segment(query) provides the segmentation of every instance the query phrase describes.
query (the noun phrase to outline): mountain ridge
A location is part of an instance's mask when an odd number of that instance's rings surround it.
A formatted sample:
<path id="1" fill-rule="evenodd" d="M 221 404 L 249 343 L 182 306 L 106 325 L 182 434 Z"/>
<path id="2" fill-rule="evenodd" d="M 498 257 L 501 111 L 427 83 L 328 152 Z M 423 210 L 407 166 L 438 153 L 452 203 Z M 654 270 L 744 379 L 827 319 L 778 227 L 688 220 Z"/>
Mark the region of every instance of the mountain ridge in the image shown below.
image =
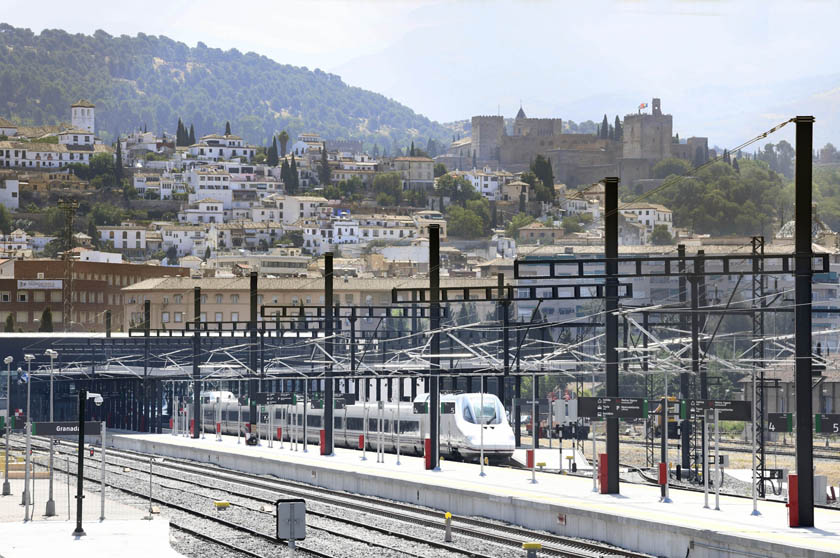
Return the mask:
<path id="1" fill-rule="evenodd" d="M 257 53 L 213 48 L 199 41 L 195 48 L 161 35 L 112 36 L 99 29 L 91 35 L 69 33 L 59 29 L 46 29 L 39 34 L 0 22 L 0 90 L 6 92 L 0 102 L 0 116 L 25 124 L 51 124 L 68 120 L 70 103 L 84 97 L 97 105 L 96 120 L 97 130 L 106 141 L 113 141 L 117 134 L 145 127 L 151 130 L 174 132 L 178 118 L 195 124 L 197 136 L 222 131 L 226 121 L 230 121 L 233 131 L 255 145 L 267 145 L 272 135 L 286 129 L 293 138 L 301 132 L 315 132 L 327 139 L 362 139 L 367 145 L 378 144 L 382 149 L 407 146 L 411 141 L 446 140 L 451 134 L 440 124 L 383 95 L 346 84 L 338 75 L 277 62 Z"/>

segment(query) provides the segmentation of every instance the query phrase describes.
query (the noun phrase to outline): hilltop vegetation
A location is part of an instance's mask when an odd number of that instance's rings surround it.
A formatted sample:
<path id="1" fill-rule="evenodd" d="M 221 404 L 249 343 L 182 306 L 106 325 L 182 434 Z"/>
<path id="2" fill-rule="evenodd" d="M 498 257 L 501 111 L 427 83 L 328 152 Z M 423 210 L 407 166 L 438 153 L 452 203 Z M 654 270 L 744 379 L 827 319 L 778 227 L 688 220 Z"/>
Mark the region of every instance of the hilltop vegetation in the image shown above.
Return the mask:
<path id="1" fill-rule="evenodd" d="M 96 103 L 96 128 L 103 139 L 112 141 L 118 133 L 146 127 L 151 131 L 168 131 L 174 134 L 178 118 L 195 125 L 197 135 L 222 132 L 226 121 L 231 121 L 234 133 L 259 146 L 270 142 L 272 136 L 285 128 L 293 138 L 300 132 L 316 132 L 328 139 L 363 139 L 368 146 L 375 143 L 383 150 L 406 147 L 413 139 L 449 140 L 450 133 L 444 127 L 385 96 L 345 84 L 338 75 L 278 63 L 260 54 L 211 48 L 200 42 L 195 49 L 160 35 L 112 36 L 101 30 L 91 35 L 69 34 L 61 30 L 45 30 L 38 35 L 0 22 L 0 116 L 26 124 L 52 124 L 69 121 L 69 105 L 82 97 Z"/>

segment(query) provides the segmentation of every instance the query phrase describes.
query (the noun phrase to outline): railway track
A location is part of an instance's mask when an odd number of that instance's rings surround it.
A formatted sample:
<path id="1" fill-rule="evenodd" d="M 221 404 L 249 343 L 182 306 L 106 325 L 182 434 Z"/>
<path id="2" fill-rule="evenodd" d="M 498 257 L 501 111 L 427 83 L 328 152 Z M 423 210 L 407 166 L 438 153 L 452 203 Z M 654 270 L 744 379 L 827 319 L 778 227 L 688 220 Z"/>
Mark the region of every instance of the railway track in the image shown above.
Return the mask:
<path id="1" fill-rule="evenodd" d="M 206 488 L 208 479 L 250 489 L 255 489 L 297 497 L 374 516 L 443 531 L 444 527 L 440 512 L 421 507 L 320 488 L 314 488 L 303 483 L 222 470 L 209 466 L 167 458 L 163 462 L 155 464 L 155 475 L 170 480 Z M 521 548 L 522 542 L 540 542 L 543 546 L 542 555 L 575 558 L 642 558 L 646 555 L 613 547 L 605 544 L 538 532 L 470 517 L 452 515 L 452 533 L 473 539 L 512 548 Z M 142 474 L 142 468 L 148 465 L 149 454 L 122 450 L 109 450 L 107 465 L 114 467 L 133 466 Z M 427 538 L 414 538 L 414 542 L 426 544 L 443 550 L 483 558 L 483 554 L 431 541 Z M 233 496 L 273 506 L 275 499 L 246 494 L 237 488 L 218 488 Z M 410 539 L 414 536 L 396 532 L 392 529 L 379 529 L 379 533 Z M 352 526 L 371 529 L 369 523 L 342 521 Z M 203 480 L 190 481 L 185 475 L 195 475 Z M 309 514 L 322 517 L 327 515 L 307 510 Z M 172 474 L 161 474 L 163 469 Z"/>
<path id="2" fill-rule="evenodd" d="M 821 451 L 814 444 L 814 459 L 836 460 L 840 460 L 840 449 L 830 449 Z M 752 453 L 752 446 L 748 443 L 730 443 L 721 443 L 721 450 L 742 453 Z M 795 452 L 787 450 L 780 450 L 789 446 L 782 446 L 774 443 L 772 446 L 766 446 L 765 450 L 768 455 L 773 455 L 795 457 Z M 646 442 L 641 440 L 622 438 L 620 443 L 639 446 L 645 446 Z M 672 450 L 681 447 L 677 440 L 671 440 L 669 444 Z M 659 452 L 659 447 L 660 439 L 655 440 L 656 451 Z M 602 436 L 595 439 L 600 442 L 606 441 Z"/>

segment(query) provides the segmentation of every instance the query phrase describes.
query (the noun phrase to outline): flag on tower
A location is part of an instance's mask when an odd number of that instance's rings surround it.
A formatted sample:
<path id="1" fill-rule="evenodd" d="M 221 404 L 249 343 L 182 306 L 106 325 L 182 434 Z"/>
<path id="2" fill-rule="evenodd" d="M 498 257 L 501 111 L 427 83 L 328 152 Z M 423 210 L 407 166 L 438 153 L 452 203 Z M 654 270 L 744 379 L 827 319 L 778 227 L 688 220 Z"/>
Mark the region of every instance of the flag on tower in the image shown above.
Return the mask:
<path id="1" fill-rule="evenodd" d="M 639 110 L 641 110 L 647 108 L 649 106 L 648 103 L 641 103 L 639 106 Z"/>

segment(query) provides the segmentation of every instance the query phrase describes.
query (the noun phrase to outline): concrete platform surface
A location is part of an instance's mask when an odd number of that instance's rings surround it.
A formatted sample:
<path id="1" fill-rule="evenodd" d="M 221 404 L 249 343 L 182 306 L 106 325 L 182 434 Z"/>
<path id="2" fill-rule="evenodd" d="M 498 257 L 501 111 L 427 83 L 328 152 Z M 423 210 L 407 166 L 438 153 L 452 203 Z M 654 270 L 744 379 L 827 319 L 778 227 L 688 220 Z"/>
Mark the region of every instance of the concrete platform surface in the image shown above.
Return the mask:
<path id="1" fill-rule="evenodd" d="M 575 463 L 578 471 L 590 470 L 591 466 L 586 458 L 580 451 L 575 448 L 564 448 L 562 451 L 562 469 L 567 471 L 570 467 L 571 462 Z M 544 469 L 556 471 L 560 469 L 560 448 L 536 448 L 536 454 L 535 463 L 545 463 Z M 513 460 L 523 466 L 527 465 L 526 448 L 515 449 L 513 456 Z"/>
<path id="2" fill-rule="evenodd" d="M 752 500 L 721 496 L 719 512 L 715 510 L 714 494 L 709 495 L 710 509 L 704 509 L 704 494 L 686 491 L 671 491 L 672 503 L 659 503 L 659 487 L 622 483 L 620 495 L 604 495 L 594 492 L 591 478 L 537 472 L 535 485 L 531 483 L 531 471 L 498 467 L 485 467 L 486 477 L 479 476 L 479 465 L 441 460 L 440 471 L 425 471 L 423 458 L 403 455 L 398 466 L 396 454 L 386 454 L 384 463 L 377 463 L 374 451 L 363 461 L 361 451 L 337 448 L 334 456 L 321 456 L 317 445 L 310 444 L 308 452 L 290 450 L 290 444 L 254 447 L 237 444 L 237 437 L 194 439 L 162 434 L 125 434 L 112 436 L 114 447 L 212 463 L 231 469 L 258 474 L 270 474 L 323 487 L 419 504 L 462 515 L 481 516 L 565 535 L 589 538 L 612 543 L 621 547 L 671 558 L 718 558 L 727 556 L 827 558 L 840 556 L 840 510 L 816 509 L 814 529 L 788 529 L 786 506 L 780 502 L 759 502 L 760 516 L 751 516 Z"/>
<path id="3" fill-rule="evenodd" d="M 116 557 L 123 558 L 182 558 L 182 556 L 171 548 L 169 542 L 169 521 L 157 517 L 154 521 L 132 520 L 107 520 L 103 522 L 89 522 L 83 525 L 87 536 L 79 537 L 71 536 L 76 522 L 60 521 L 39 521 L 11 523 L 3 523 L 1 527 L 3 535 L 0 539 L 0 556 L 7 558 L 57 557 L 66 558 Z"/>

